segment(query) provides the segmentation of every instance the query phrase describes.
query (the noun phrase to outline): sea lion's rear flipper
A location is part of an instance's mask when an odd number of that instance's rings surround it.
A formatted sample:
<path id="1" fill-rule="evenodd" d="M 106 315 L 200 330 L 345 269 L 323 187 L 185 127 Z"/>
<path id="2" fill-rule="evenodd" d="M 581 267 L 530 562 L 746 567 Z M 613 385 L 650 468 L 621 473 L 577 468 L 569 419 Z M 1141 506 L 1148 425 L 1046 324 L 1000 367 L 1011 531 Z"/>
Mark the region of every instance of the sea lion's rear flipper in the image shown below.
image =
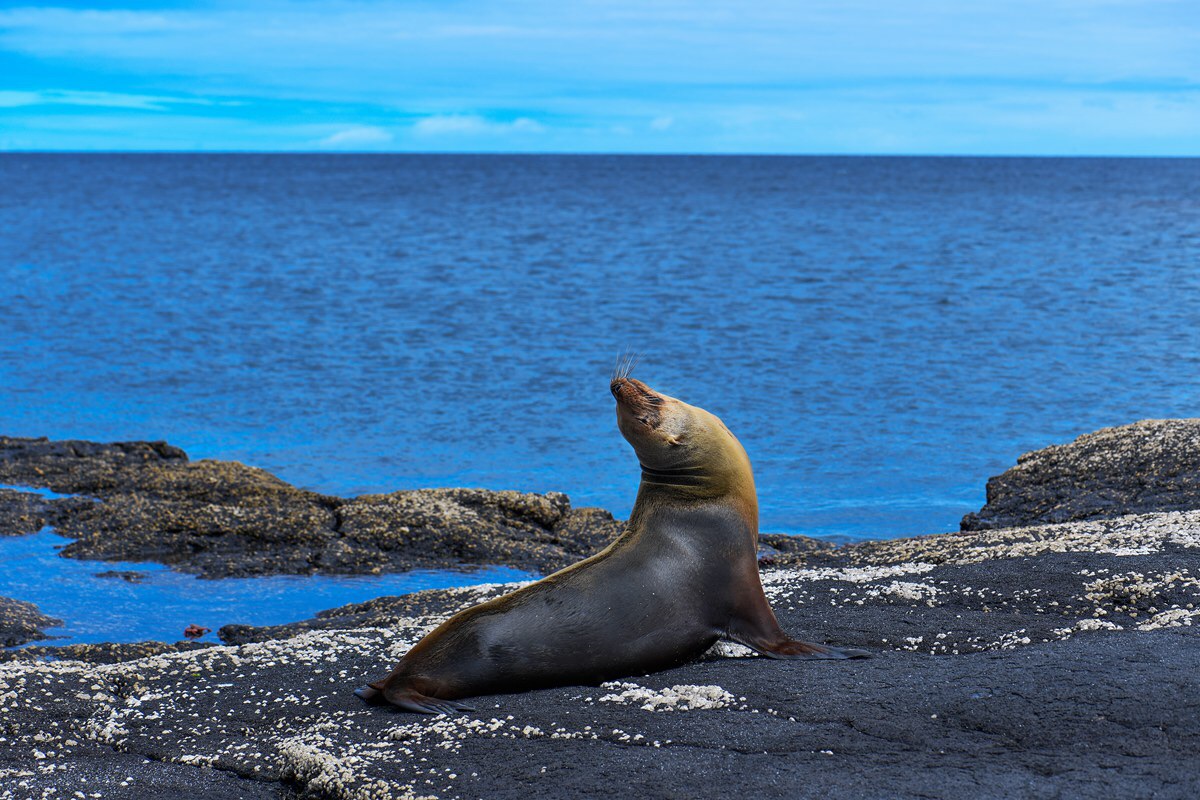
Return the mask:
<path id="1" fill-rule="evenodd" d="M 473 707 L 451 700 L 430 697 L 410 689 L 388 689 L 384 681 L 380 681 L 384 686 L 368 684 L 356 689 L 354 693 L 365 702 L 372 705 L 392 704 L 400 708 L 417 713 L 450 715 L 461 711 L 475 711 Z"/>
<path id="2" fill-rule="evenodd" d="M 475 711 L 473 707 L 454 701 L 426 696 L 412 690 L 402 690 L 404 691 L 388 692 L 386 696 L 387 701 L 400 708 L 414 712 L 435 715 L 440 714 L 449 716 L 464 711 Z"/>

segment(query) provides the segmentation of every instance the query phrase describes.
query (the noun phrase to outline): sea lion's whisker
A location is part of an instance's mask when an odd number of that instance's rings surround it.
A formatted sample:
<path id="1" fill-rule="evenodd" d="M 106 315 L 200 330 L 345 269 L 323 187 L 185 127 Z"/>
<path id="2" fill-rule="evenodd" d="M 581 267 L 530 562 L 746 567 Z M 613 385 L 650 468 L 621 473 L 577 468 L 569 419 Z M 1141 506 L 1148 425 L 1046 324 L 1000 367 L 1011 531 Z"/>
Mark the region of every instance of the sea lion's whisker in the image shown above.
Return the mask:
<path id="1" fill-rule="evenodd" d="M 618 357 L 617 362 L 612 377 L 612 381 L 623 380 L 628 378 L 633 368 L 636 364 L 638 356 L 626 347 Z"/>
<path id="2" fill-rule="evenodd" d="M 618 367 L 613 376 L 613 380 L 624 380 L 628 378 L 636 366 L 640 359 L 640 355 L 630 350 L 626 349 L 620 358 L 618 363 Z"/>

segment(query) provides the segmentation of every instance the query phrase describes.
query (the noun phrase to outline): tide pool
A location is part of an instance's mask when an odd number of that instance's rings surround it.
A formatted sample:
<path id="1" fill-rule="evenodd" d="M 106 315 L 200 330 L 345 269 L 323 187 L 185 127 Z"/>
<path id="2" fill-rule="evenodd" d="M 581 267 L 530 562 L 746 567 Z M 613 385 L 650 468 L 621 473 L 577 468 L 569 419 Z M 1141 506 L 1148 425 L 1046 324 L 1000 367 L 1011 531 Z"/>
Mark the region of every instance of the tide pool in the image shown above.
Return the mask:
<path id="1" fill-rule="evenodd" d="M 184 639 L 183 630 L 193 624 L 212 629 L 198 641 L 218 641 L 216 631 L 225 624 L 273 625 L 311 618 L 318 611 L 388 595 L 398 595 L 429 589 L 535 579 L 538 575 L 503 567 L 456 570 L 417 571 L 379 576 L 278 576 L 205 580 L 152 563 L 93 561 L 59 557 L 58 550 L 71 542 L 47 527 L 34 535 L 0 537 L 0 595 L 34 603 L 46 614 L 63 620 L 65 625 L 45 631 L 55 639 L 33 643 L 55 645 L 104 642 L 173 641 Z M 100 578 L 98 574 L 106 572 L 119 574 Z"/>

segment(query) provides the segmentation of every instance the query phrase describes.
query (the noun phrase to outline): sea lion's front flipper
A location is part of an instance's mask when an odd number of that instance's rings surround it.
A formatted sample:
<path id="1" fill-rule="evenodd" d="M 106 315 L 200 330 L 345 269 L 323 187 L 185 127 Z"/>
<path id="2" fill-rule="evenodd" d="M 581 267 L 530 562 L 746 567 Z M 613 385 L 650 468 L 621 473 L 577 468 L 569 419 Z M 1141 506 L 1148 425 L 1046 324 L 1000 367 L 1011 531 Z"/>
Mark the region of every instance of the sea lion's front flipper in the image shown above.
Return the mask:
<path id="1" fill-rule="evenodd" d="M 865 650 L 854 648 L 841 648 L 790 639 L 767 643 L 754 642 L 734 639 L 740 643 L 767 657 L 779 659 L 814 660 L 832 660 L 856 658 L 868 658 L 871 654 Z"/>
<path id="2" fill-rule="evenodd" d="M 743 609 L 730 621 L 725 633 L 728 638 L 753 650 L 761 655 L 778 659 L 792 659 L 827 660 L 871 657 L 868 651 L 855 648 L 840 648 L 792 639 L 780 627 L 761 589 L 758 593 L 748 593 L 749 601 L 744 597 Z"/>

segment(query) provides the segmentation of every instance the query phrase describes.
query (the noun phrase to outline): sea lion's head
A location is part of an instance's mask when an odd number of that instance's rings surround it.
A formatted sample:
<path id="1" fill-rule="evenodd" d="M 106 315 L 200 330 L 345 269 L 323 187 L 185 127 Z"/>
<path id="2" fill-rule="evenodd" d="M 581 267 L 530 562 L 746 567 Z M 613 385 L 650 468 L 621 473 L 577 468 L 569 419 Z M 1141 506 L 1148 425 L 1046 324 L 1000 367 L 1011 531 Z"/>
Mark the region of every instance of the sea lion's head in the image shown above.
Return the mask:
<path id="1" fill-rule="evenodd" d="M 742 446 L 719 418 L 710 412 L 656 391 L 637 379 L 619 375 L 611 381 L 610 388 L 616 400 L 618 427 L 637 455 L 642 468 L 644 483 L 691 488 L 693 492 L 707 495 L 731 493 L 754 495 L 753 480 L 749 460 Z"/>

